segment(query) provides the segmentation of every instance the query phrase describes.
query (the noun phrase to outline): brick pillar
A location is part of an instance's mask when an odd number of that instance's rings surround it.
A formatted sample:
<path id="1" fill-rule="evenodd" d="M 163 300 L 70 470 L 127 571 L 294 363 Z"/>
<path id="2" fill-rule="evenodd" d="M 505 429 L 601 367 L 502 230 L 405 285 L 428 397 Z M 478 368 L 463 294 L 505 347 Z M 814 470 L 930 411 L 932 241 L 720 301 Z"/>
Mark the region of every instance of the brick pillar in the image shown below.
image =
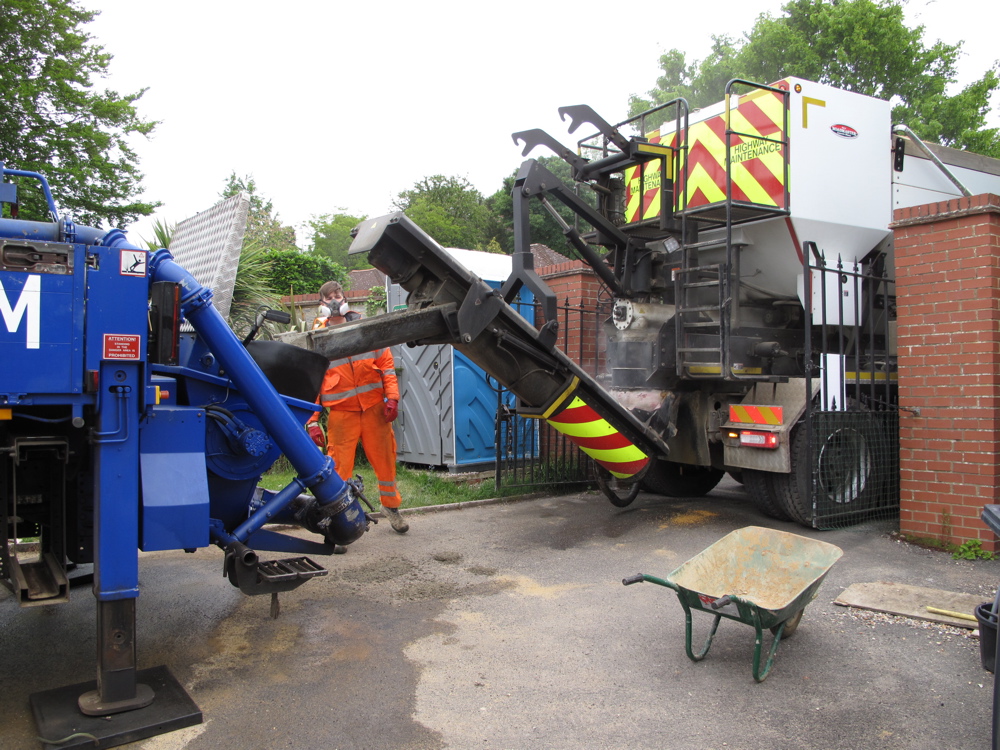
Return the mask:
<path id="1" fill-rule="evenodd" d="M 595 273 L 585 262 L 577 260 L 568 260 L 565 262 L 536 269 L 536 273 L 540 276 L 559 298 L 560 305 L 576 305 L 581 304 L 595 306 L 602 286 Z"/>
<path id="2" fill-rule="evenodd" d="M 593 270 L 583 262 L 567 260 L 563 263 L 537 268 L 536 271 L 557 297 L 560 329 L 556 345 L 586 371 L 593 374 L 604 371 L 604 353 L 603 340 L 598 327 L 595 313 L 602 285 Z M 542 425 L 539 435 L 539 445 L 541 456 L 545 458 L 553 454 L 559 455 L 559 446 L 565 446 L 565 438 L 548 425 Z M 541 327 L 543 321 L 540 307 L 536 307 L 536 326 Z"/>
<path id="3" fill-rule="evenodd" d="M 998 550 L 993 532 L 979 519 L 984 504 L 1000 503 L 1000 473 L 997 466 L 1000 426 L 997 414 L 1000 397 L 1000 196 L 987 194 L 898 210 L 894 217 L 897 301 L 900 426 L 901 531 L 910 535 L 936 538 L 955 543 L 981 539 L 985 550 Z"/>
<path id="4" fill-rule="evenodd" d="M 576 260 L 538 268 L 536 272 L 557 296 L 561 317 L 559 321 L 560 329 L 558 346 L 589 373 L 596 374 L 604 364 L 604 354 L 594 316 L 602 286 L 594 271 L 582 261 Z M 537 326 L 541 328 L 542 316 L 539 310 Z M 565 311 L 562 307 L 573 307 L 576 311 Z"/>

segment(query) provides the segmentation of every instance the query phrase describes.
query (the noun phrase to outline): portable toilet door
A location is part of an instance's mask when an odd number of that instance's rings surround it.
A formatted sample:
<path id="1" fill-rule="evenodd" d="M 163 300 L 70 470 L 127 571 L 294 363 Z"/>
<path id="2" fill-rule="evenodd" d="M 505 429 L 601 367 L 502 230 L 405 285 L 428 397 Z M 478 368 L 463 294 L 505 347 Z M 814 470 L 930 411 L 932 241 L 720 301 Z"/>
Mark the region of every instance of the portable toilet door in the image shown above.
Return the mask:
<path id="1" fill-rule="evenodd" d="M 444 466 L 455 458 L 445 446 L 453 443 L 452 349 L 451 345 L 431 345 L 411 347 L 405 345 L 392 348 L 400 393 L 400 410 L 398 418 L 393 424 L 397 442 L 397 460 L 427 466 Z M 389 311 L 405 309 L 407 293 L 397 284 L 391 284 L 387 290 L 387 303 Z"/>
<path id="2" fill-rule="evenodd" d="M 495 460 L 495 428 L 497 405 L 497 393 L 490 384 L 484 371 L 461 352 L 452 349 L 453 393 L 454 414 L 452 426 L 454 465 L 469 470 L 482 470 L 494 468 Z"/>
<path id="3" fill-rule="evenodd" d="M 496 459 L 495 434 L 497 394 L 481 368 L 449 345 L 431 345 L 417 347 L 399 346 L 394 351 L 401 396 L 399 417 L 394 424 L 397 441 L 397 459 L 404 462 L 446 468 L 452 471 L 471 471 L 494 468 Z M 500 288 L 510 273 L 511 257 L 504 255 L 448 248 L 448 253 L 494 288 Z M 386 290 L 390 310 L 406 308 L 406 292 L 396 284 Z M 531 310 L 530 304 L 521 308 Z"/>

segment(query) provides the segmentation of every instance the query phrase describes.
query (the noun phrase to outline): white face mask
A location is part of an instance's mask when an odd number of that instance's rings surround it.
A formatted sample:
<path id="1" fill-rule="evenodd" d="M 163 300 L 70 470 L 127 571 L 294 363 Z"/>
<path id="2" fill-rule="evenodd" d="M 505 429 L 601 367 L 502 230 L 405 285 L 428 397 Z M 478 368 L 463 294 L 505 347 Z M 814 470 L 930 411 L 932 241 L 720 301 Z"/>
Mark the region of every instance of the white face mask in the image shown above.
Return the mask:
<path id="1" fill-rule="evenodd" d="M 340 316 L 344 316 L 348 313 L 350 308 L 346 300 L 343 300 L 338 303 L 336 300 L 332 300 L 331 305 L 338 305 L 335 310 L 325 304 L 319 305 L 318 312 L 318 317 L 327 317 L 335 314 Z"/>

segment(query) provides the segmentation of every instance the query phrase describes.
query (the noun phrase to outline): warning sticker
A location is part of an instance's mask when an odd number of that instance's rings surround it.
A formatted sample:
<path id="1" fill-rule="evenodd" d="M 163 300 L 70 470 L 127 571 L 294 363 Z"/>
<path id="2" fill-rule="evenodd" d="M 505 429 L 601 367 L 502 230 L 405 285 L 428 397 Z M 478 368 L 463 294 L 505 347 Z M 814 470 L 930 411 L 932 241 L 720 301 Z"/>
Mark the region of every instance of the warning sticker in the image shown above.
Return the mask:
<path id="1" fill-rule="evenodd" d="M 109 334 L 104 334 L 103 341 L 103 359 L 110 360 L 140 360 L 140 352 L 141 336 L 137 335 Z"/>
<path id="2" fill-rule="evenodd" d="M 121 275 L 146 277 L 147 257 L 148 253 L 140 250 L 130 250 L 122 250 L 120 256 L 120 271 Z"/>

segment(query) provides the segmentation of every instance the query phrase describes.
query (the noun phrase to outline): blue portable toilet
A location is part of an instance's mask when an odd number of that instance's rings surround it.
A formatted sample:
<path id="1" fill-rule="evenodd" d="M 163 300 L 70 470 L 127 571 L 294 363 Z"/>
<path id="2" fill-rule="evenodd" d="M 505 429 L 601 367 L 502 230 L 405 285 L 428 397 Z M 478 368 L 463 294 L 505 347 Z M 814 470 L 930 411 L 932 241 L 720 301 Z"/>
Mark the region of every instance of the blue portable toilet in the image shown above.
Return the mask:
<path id="1" fill-rule="evenodd" d="M 497 405 L 496 381 L 487 381 L 486 373 L 476 364 L 449 345 L 395 346 L 393 351 L 400 388 L 400 414 L 394 425 L 397 442 L 397 460 L 407 463 L 445 468 L 453 472 L 489 470 L 495 467 L 495 424 Z M 446 252 L 493 288 L 500 288 L 510 274 L 512 259 L 506 255 L 450 248 Z M 406 307 L 406 291 L 393 283 L 386 291 L 389 310 Z M 530 322 L 534 321 L 533 300 L 529 291 L 522 289 L 515 309 Z"/>

